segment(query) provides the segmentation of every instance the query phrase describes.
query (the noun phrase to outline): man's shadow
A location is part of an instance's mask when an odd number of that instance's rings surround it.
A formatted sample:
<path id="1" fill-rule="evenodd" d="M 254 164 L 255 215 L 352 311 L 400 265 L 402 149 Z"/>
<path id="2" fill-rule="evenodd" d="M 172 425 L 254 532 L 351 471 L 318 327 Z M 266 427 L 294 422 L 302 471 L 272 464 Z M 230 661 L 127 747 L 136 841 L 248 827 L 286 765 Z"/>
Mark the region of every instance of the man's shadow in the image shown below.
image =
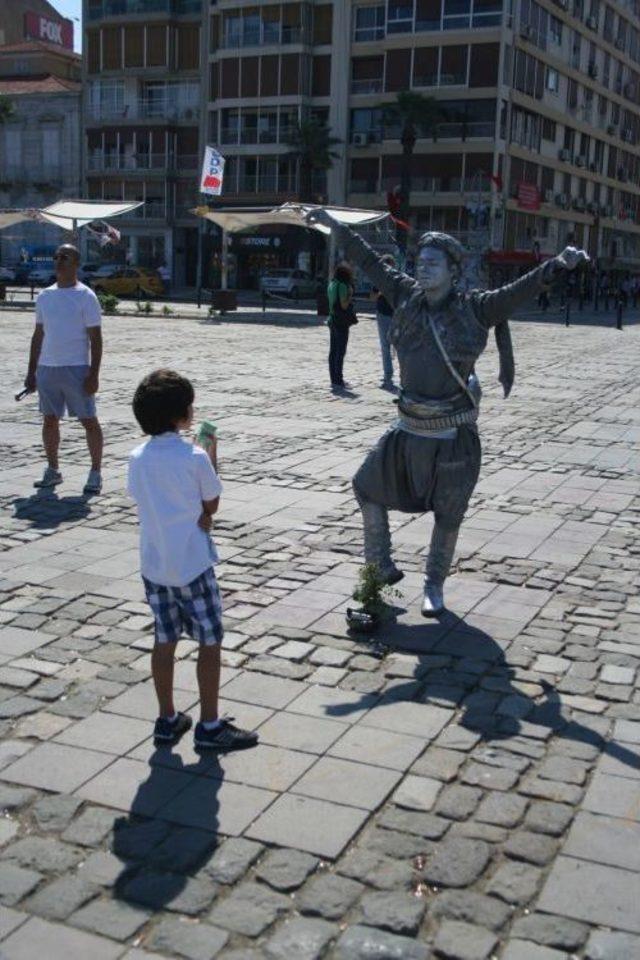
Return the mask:
<path id="1" fill-rule="evenodd" d="M 218 843 L 219 809 L 218 793 L 223 781 L 223 772 L 216 756 L 202 754 L 198 762 L 185 764 L 172 746 L 157 747 L 149 759 L 150 771 L 148 778 L 139 786 L 128 813 L 114 822 L 112 851 L 122 862 L 122 869 L 114 884 L 114 897 L 133 905 L 157 911 L 170 905 L 184 913 L 199 912 L 207 903 L 198 904 L 198 895 L 207 900 L 207 890 L 190 892 L 191 903 L 179 901 L 190 879 L 210 858 Z M 177 778 L 184 773 L 197 775 L 176 791 Z M 162 812 L 166 805 L 172 807 L 167 819 L 163 819 Z M 192 790 L 194 783 L 198 783 L 198 790 Z"/>
<path id="2" fill-rule="evenodd" d="M 86 518 L 91 513 L 90 494 L 63 497 L 59 497 L 54 488 L 44 488 L 38 490 L 35 494 L 27 498 L 17 498 L 13 501 L 14 517 L 18 519 L 31 521 L 31 529 L 48 529 L 55 528 L 66 522 L 72 522 Z"/>
<path id="3" fill-rule="evenodd" d="M 467 623 L 448 611 L 430 623 L 406 624 L 397 622 L 395 616 L 402 609 L 393 607 L 388 618 L 370 638 L 383 641 L 386 647 L 399 652 L 409 652 L 417 655 L 415 676 L 394 685 L 375 702 L 371 694 L 364 694 L 358 702 L 329 705 L 327 714 L 338 718 L 365 708 L 375 710 L 377 706 L 396 701 L 411 701 L 425 704 L 449 702 L 453 708 L 462 710 L 459 725 L 479 735 L 483 741 L 497 741 L 514 737 L 531 725 L 549 729 L 557 736 L 593 746 L 629 767 L 640 769 L 639 755 L 618 743 L 606 739 L 594 728 L 563 716 L 561 695 L 545 678 L 534 682 L 542 689 L 542 697 L 528 694 L 514 684 L 516 670 L 508 664 L 503 647 L 486 632 Z M 441 656 L 460 660 L 458 671 L 442 666 L 429 669 L 429 658 Z M 420 655 L 426 657 L 421 665 Z"/>

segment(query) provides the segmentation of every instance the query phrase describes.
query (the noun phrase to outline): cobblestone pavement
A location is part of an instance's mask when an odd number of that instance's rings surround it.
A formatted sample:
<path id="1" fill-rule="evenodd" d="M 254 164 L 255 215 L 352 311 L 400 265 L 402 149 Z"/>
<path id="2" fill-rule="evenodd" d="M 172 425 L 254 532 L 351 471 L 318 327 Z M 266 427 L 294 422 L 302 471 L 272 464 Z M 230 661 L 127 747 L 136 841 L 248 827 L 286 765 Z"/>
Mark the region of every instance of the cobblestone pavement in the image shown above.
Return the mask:
<path id="1" fill-rule="evenodd" d="M 13 402 L 25 365 L 30 322 L 25 315 L 3 313 L 0 562 L 0 798 L 0 952 L 6 960 L 157 960 L 160 956 L 196 960 L 424 960 L 429 957 L 517 960 L 631 960 L 640 956 L 640 700 L 636 684 L 640 639 L 638 331 L 517 323 L 514 333 L 519 368 L 516 389 L 507 403 L 497 396 L 497 355 L 490 350 L 482 361 L 484 463 L 447 593 L 451 613 L 432 626 L 419 618 L 420 574 L 429 521 L 393 514 L 397 560 L 406 572 L 395 618 L 368 641 L 345 633 L 344 614 L 360 563 L 362 533 L 348 482 L 363 453 L 394 417 L 390 396 L 377 388 L 379 362 L 374 324 L 364 321 L 355 330 L 346 365 L 354 396 L 334 399 L 325 388 L 326 330 L 321 327 L 182 321 L 163 318 L 107 319 L 101 410 L 107 437 L 105 495 L 90 501 L 80 495 L 86 468 L 82 437 L 74 424 L 64 427 L 63 482 L 56 495 L 33 496 L 32 481 L 41 470 L 38 417 L 34 401 Z M 218 759 L 195 755 L 188 737 L 174 750 L 154 750 L 150 737 L 155 708 L 149 677 L 150 621 L 139 582 L 136 520 L 123 488 L 125 457 L 138 438 L 128 404 L 140 374 L 165 363 L 193 377 L 200 413 L 219 421 L 225 493 L 217 527 L 227 624 L 222 695 L 225 710 L 261 732 L 257 750 Z M 179 708 L 190 710 L 197 701 L 193 643 L 183 642 L 176 670 Z"/>

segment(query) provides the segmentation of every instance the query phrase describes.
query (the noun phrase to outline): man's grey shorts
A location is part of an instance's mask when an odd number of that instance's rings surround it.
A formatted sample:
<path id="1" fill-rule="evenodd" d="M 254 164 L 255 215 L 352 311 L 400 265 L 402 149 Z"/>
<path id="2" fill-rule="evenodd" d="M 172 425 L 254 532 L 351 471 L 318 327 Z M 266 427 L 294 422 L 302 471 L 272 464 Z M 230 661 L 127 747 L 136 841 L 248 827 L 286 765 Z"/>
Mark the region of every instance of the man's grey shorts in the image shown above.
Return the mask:
<path id="1" fill-rule="evenodd" d="M 89 372 L 89 365 L 81 366 L 38 366 L 36 374 L 36 381 L 39 398 L 40 413 L 63 418 L 66 413 L 79 419 L 96 417 L 96 408 L 95 397 L 87 395 L 84 389 L 84 381 Z"/>

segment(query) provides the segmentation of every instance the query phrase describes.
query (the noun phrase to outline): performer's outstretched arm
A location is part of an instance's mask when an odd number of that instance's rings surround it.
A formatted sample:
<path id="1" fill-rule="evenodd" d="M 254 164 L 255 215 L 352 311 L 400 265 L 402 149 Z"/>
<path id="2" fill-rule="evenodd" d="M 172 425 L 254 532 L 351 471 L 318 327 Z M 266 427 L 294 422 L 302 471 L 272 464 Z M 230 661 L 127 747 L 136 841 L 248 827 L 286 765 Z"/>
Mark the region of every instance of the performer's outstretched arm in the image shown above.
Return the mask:
<path id="1" fill-rule="evenodd" d="M 515 281 L 492 291 L 476 292 L 470 296 L 478 320 L 486 327 L 494 326 L 508 319 L 520 307 L 533 300 L 542 290 L 547 289 L 560 273 L 573 269 L 581 263 L 588 263 L 589 259 L 586 252 L 569 247 L 559 255 Z"/>
<path id="2" fill-rule="evenodd" d="M 346 258 L 364 272 L 373 284 L 382 294 L 394 309 L 420 286 L 408 275 L 390 265 L 383 263 L 380 256 L 355 232 L 345 225 L 340 223 L 323 209 L 316 209 L 309 215 L 308 221 L 330 227 L 340 248 L 344 250 Z"/>

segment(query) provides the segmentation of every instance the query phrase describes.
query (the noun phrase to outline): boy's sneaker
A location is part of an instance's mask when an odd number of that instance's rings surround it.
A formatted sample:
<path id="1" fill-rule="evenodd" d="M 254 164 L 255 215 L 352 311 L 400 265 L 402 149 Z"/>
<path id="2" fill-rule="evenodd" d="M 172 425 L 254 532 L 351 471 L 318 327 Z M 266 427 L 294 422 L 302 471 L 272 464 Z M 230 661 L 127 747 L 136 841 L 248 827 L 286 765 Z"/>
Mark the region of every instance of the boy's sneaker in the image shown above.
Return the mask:
<path id="1" fill-rule="evenodd" d="M 258 741 L 258 734 L 253 731 L 244 730 L 235 726 L 232 722 L 233 718 L 223 718 L 215 729 L 207 730 L 201 722 L 196 725 L 194 733 L 194 745 L 202 749 L 208 749 L 223 752 L 246 749 L 255 746 Z"/>
<path id="2" fill-rule="evenodd" d="M 42 479 L 33 483 L 34 487 L 39 488 L 51 488 L 61 483 L 63 479 L 61 472 L 51 467 L 47 466 L 44 471 Z"/>
<path id="3" fill-rule="evenodd" d="M 156 720 L 154 730 L 154 743 L 164 743 L 175 742 L 190 729 L 192 725 L 192 721 L 191 717 L 179 711 L 174 720 L 160 717 Z"/>
<path id="4" fill-rule="evenodd" d="M 84 494 L 97 494 L 101 492 L 102 486 L 102 477 L 100 471 L 91 469 L 89 472 L 88 477 L 83 490 Z"/>

